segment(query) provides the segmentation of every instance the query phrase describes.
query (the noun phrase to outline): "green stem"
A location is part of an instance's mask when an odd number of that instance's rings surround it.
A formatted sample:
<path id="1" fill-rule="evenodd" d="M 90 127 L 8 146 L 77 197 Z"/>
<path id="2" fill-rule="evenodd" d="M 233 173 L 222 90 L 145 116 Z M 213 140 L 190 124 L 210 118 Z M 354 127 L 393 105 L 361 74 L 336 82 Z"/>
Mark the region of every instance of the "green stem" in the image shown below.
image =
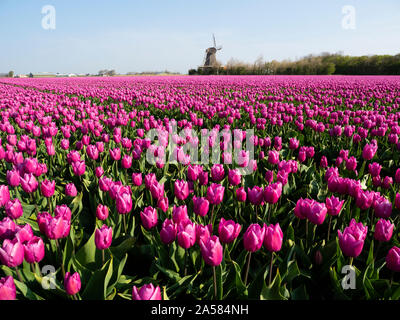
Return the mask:
<path id="1" fill-rule="evenodd" d="M 213 224 L 214 210 L 215 205 L 212 205 L 212 209 L 211 214 L 210 223 Z"/>
<path id="2" fill-rule="evenodd" d="M 329 241 L 330 236 L 331 224 L 332 220 L 332 216 L 330 215 L 328 226 L 327 241 L 328 243 Z"/>
<path id="3" fill-rule="evenodd" d="M 123 214 L 123 222 L 124 226 L 125 236 L 127 234 L 127 230 L 126 219 L 125 214 Z"/>
<path id="4" fill-rule="evenodd" d="M 252 252 L 249 252 L 249 254 L 246 268 L 245 277 L 244 284 L 247 285 L 248 274 L 249 272 L 251 257 Z"/>
<path id="5" fill-rule="evenodd" d="M 15 267 L 16 273 L 18 278 L 21 283 L 23 283 L 24 282 L 20 273 L 18 267 Z"/>
<path id="6" fill-rule="evenodd" d="M 217 299 L 217 287 L 216 272 L 215 266 L 213 266 L 213 277 L 214 293 L 214 297 L 216 301 Z"/>
<path id="7" fill-rule="evenodd" d="M 188 249 L 185 249 L 185 253 L 184 266 L 184 276 L 188 275 L 187 274 L 187 263 Z"/>
<path id="8" fill-rule="evenodd" d="M 271 285 L 272 275 L 273 262 L 274 252 L 271 252 L 270 268 L 269 269 L 269 286 Z"/>
<path id="9" fill-rule="evenodd" d="M 62 250 L 59 245 L 58 240 L 59 239 L 55 239 L 55 241 L 58 253 L 60 257 L 61 265 L 62 272 L 63 276 L 64 279 L 65 277 L 65 270 L 63 260 L 62 254 Z"/>

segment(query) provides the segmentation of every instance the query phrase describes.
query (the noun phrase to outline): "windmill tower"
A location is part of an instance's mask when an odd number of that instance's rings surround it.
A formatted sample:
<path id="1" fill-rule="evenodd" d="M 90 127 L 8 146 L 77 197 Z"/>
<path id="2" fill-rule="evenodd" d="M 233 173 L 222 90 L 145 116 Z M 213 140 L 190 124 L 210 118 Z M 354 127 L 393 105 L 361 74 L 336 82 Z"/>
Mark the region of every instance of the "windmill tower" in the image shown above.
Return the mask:
<path id="1" fill-rule="evenodd" d="M 205 56 L 203 64 L 200 68 L 209 69 L 211 69 L 217 67 L 217 63 L 216 56 L 217 51 L 221 50 L 222 48 L 222 46 L 218 46 L 217 48 L 215 37 L 213 33 L 213 42 L 214 46 L 212 47 L 207 48 L 205 52 Z"/>

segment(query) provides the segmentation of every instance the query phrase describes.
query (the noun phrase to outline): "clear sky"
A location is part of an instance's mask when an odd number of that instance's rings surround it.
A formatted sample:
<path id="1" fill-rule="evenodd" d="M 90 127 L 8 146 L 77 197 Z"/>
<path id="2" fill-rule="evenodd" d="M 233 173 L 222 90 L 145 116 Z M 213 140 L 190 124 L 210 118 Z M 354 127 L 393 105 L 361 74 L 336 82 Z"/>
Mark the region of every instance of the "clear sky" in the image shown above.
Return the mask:
<path id="1" fill-rule="evenodd" d="M 202 63 L 205 49 L 212 44 L 212 33 L 216 35 L 217 45 L 223 45 L 216 58 L 225 64 L 231 57 L 250 63 L 261 56 L 266 60 L 296 59 L 311 53 L 316 54 L 323 52 L 342 52 L 349 55 L 394 54 L 400 53 L 400 0 L 224 0 L 43 0 L 0 0 L 0 73 L 12 70 L 16 73 L 43 72 L 78 73 L 95 73 L 102 69 L 115 69 L 118 73 L 167 70 L 186 73 L 189 68 L 195 68 Z M 56 10 L 56 30 L 42 29 L 42 7 L 46 5 L 53 5 Z M 341 24 L 344 17 L 342 7 L 351 4 L 355 9 L 355 29 L 344 29 Z"/>

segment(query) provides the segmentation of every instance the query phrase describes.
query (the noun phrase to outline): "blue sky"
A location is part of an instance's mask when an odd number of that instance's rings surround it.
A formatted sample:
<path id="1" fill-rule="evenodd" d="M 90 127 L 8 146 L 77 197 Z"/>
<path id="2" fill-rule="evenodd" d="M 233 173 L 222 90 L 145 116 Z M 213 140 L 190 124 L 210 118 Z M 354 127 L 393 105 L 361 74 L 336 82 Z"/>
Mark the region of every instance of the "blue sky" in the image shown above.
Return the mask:
<path id="1" fill-rule="evenodd" d="M 231 58 L 251 62 L 261 56 L 266 60 L 296 59 L 311 53 L 334 52 L 342 51 L 349 55 L 392 54 L 400 53 L 400 0 L 291 0 L 270 1 L 266 0 L 140 0 L 78 0 L 0 0 L 0 73 L 13 70 L 17 73 L 41 72 L 82 73 L 95 73 L 101 69 L 114 69 L 119 73 L 168 70 L 186 73 L 189 68 L 196 67 L 202 63 L 205 49 L 212 44 L 212 33 L 216 35 L 217 43 L 224 47 L 218 52 L 217 59 L 225 63 Z M 56 10 L 56 30 L 43 30 L 41 23 L 44 16 L 41 12 L 43 5 L 53 5 Z M 356 28 L 352 30 L 342 28 L 342 8 L 345 4 L 355 7 Z"/>

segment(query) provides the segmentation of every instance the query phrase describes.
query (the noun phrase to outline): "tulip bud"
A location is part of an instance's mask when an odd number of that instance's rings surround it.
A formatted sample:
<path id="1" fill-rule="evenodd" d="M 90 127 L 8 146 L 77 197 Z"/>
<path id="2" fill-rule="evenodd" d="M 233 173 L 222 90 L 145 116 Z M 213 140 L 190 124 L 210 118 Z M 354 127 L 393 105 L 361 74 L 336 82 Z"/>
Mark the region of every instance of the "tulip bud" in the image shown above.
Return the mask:
<path id="1" fill-rule="evenodd" d="M 10 193 L 7 185 L 0 185 L 0 206 L 2 207 L 6 205 L 9 201 L 10 199 Z"/>
<path id="2" fill-rule="evenodd" d="M 239 185 L 241 181 L 241 175 L 239 170 L 237 169 L 232 169 L 234 170 L 229 170 L 228 175 L 228 179 L 229 183 L 233 186 Z"/>
<path id="3" fill-rule="evenodd" d="M 270 226 L 264 225 L 265 233 L 264 239 L 263 243 L 267 250 L 271 252 L 276 252 L 280 250 L 282 245 L 283 237 L 283 233 L 279 225 L 279 223 L 275 224 L 277 225 L 273 225 L 271 224 Z"/>
<path id="4" fill-rule="evenodd" d="M 223 199 L 224 193 L 225 188 L 221 185 L 220 184 L 212 183 L 207 189 L 207 199 L 210 203 L 211 204 L 217 205 L 221 203 Z"/>
<path id="5" fill-rule="evenodd" d="M 191 247 L 195 244 L 196 239 L 196 235 L 195 224 L 193 223 L 189 220 L 185 220 L 185 221 L 180 222 L 178 226 L 178 234 L 177 232 L 178 245 L 185 249 L 187 249 Z"/>
<path id="6" fill-rule="evenodd" d="M 200 240 L 200 243 L 201 253 L 205 263 L 211 266 L 218 266 L 222 262 L 223 254 L 223 249 L 222 245 L 221 245 L 218 237 L 214 235 L 214 236 L 209 237 L 206 241 Z"/>
<path id="7" fill-rule="evenodd" d="M 21 204 L 18 198 L 16 198 L 16 199 L 8 201 L 6 205 L 5 206 L 5 212 L 9 218 L 14 219 L 14 220 L 20 218 L 23 214 L 23 209 Z"/>
<path id="8" fill-rule="evenodd" d="M 0 279 L 0 300 L 15 300 L 16 298 L 16 289 L 13 277 L 12 276 L 8 276 Z"/>
<path id="9" fill-rule="evenodd" d="M 103 176 L 104 172 L 104 169 L 100 166 L 98 167 L 96 167 L 95 172 L 96 177 L 99 178 L 102 176 Z"/>
<path id="10" fill-rule="evenodd" d="M 166 219 L 165 219 L 162 225 L 162 228 L 160 232 L 160 237 L 161 241 L 165 244 L 169 244 L 175 241 L 177 233 L 177 226 L 172 220 Z"/>
<path id="11" fill-rule="evenodd" d="M 156 209 L 151 207 L 152 206 L 147 206 L 140 214 L 141 220 L 143 225 L 145 229 L 149 230 L 157 225 L 158 221 L 157 209 L 156 211 Z"/>
<path id="12" fill-rule="evenodd" d="M 132 198 L 131 194 L 125 192 L 121 194 L 118 194 L 116 200 L 116 204 L 117 212 L 120 214 L 124 214 L 129 213 L 132 209 Z"/>
<path id="13" fill-rule="evenodd" d="M 344 255 L 355 258 L 361 253 L 367 233 L 368 227 L 363 225 L 362 223 L 358 223 L 353 219 L 352 219 L 349 226 L 345 228 L 343 233 L 338 229 L 339 245 Z"/>
<path id="14" fill-rule="evenodd" d="M 251 224 L 248 228 L 243 236 L 243 240 L 244 246 L 247 251 L 253 252 L 258 251 L 261 247 L 263 243 L 265 234 L 265 228 L 261 228 L 260 225 L 256 224 Z"/>
<path id="15" fill-rule="evenodd" d="M 188 197 L 189 193 L 189 187 L 187 182 L 183 180 L 176 180 L 174 184 L 174 193 L 177 199 L 181 200 L 185 200 Z"/>
<path id="16" fill-rule="evenodd" d="M 51 181 L 50 181 L 46 179 L 41 182 L 41 192 L 44 197 L 50 197 L 54 195 L 55 189 L 55 180 Z"/>
<path id="17" fill-rule="evenodd" d="M 202 217 L 203 217 L 208 214 L 209 208 L 209 202 L 206 198 L 193 196 L 193 209 L 194 213 Z"/>
<path id="18" fill-rule="evenodd" d="M 247 192 L 250 203 L 254 205 L 262 205 L 263 203 L 264 197 L 263 190 L 261 187 L 255 186 L 252 189 L 248 188 L 248 192 Z"/>
<path id="19" fill-rule="evenodd" d="M 240 232 L 242 227 L 240 224 L 236 223 L 232 220 L 227 221 L 223 218 L 222 217 L 219 223 L 218 230 L 219 238 L 222 243 L 230 243 L 234 241 L 238 236 Z"/>
<path id="20" fill-rule="evenodd" d="M 151 284 L 146 284 L 140 288 L 140 290 L 135 286 L 133 286 L 132 295 L 132 299 L 135 300 L 162 300 L 161 295 L 160 288 L 159 286 L 155 287 Z"/>
<path id="21" fill-rule="evenodd" d="M 97 249 L 102 250 L 109 248 L 112 242 L 112 228 L 107 226 L 104 223 L 100 229 L 96 229 L 95 234 L 95 244 Z"/>
<path id="22" fill-rule="evenodd" d="M 68 183 L 65 187 L 65 193 L 67 196 L 74 197 L 77 195 L 77 190 L 74 184 L 72 183 Z"/>
<path id="23" fill-rule="evenodd" d="M 236 197 L 239 202 L 245 202 L 247 197 L 247 194 L 245 190 L 244 191 L 244 187 L 241 187 L 236 190 Z"/>
<path id="24" fill-rule="evenodd" d="M 388 268 L 389 269 L 396 272 L 400 272 L 400 248 L 395 246 L 389 250 L 389 251 L 386 257 L 386 265 Z"/>
<path id="25" fill-rule="evenodd" d="M 76 272 L 73 274 L 69 273 L 71 272 L 66 272 L 64 280 L 64 287 L 68 295 L 74 295 L 80 291 L 81 287 L 81 281 L 80 276 L 78 272 Z"/>
<path id="26" fill-rule="evenodd" d="M 28 263 L 32 263 L 39 262 L 44 258 L 45 252 L 45 247 L 42 238 L 38 237 L 33 237 L 32 239 L 27 242 L 24 246 L 24 255 L 25 259 Z"/>
<path id="27" fill-rule="evenodd" d="M 184 205 L 178 207 L 174 205 L 172 214 L 174 223 L 179 224 L 184 221 L 189 220 L 187 211 L 187 207 L 188 206 Z"/>
<path id="28" fill-rule="evenodd" d="M 142 173 L 133 173 L 132 176 L 132 181 L 133 185 L 138 186 L 142 185 Z"/>
<path id="29" fill-rule="evenodd" d="M 383 219 L 379 219 L 375 226 L 374 237 L 377 240 L 382 242 L 386 242 L 390 241 L 391 238 L 393 233 L 394 224 L 393 224 L 388 220 Z"/>
<path id="30" fill-rule="evenodd" d="M 4 240 L 1 248 L 0 249 L 0 259 L 3 264 L 9 267 L 14 267 L 18 266 L 23 263 L 24 257 L 24 250 L 23 245 L 19 242 L 20 241 L 16 238 L 12 240 L 6 239 Z"/>

